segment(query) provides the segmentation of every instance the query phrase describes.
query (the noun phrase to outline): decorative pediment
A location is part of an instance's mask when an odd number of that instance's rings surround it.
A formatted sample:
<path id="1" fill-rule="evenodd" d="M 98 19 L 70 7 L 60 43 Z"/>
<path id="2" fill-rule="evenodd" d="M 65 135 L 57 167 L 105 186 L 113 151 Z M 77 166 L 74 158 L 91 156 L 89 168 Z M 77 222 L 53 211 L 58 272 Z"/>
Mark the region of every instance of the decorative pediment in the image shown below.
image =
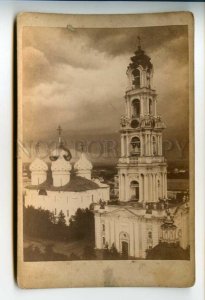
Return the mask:
<path id="1" fill-rule="evenodd" d="M 117 209 L 113 211 L 107 213 L 107 215 L 114 217 L 127 218 L 134 217 L 138 216 L 135 213 L 130 210 L 126 208 L 121 208 Z"/>

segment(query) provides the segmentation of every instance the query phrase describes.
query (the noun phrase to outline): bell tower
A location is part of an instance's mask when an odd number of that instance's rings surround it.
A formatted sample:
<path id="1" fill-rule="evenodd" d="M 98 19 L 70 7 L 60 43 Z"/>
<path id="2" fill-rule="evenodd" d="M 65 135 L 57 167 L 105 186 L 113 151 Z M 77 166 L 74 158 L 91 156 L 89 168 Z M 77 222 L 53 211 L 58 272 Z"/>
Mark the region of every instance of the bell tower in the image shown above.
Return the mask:
<path id="1" fill-rule="evenodd" d="M 156 202 L 161 198 L 167 198 L 167 165 L 162 152 L 162 133 L 165 126 L 157 112 L 157 96 L 156 92 L 153 88 L 153 66 L 150 57 L 145 54 L 141 47 L 141 42 L 138 36 L 138 47 L 127 69 L 128 86 L 125 95 L 125 114 L 121 118 L 121 156 L 118 163 L 119 187 L 119 200 L 126 202 L 130 201 L 145 202 Z"/>

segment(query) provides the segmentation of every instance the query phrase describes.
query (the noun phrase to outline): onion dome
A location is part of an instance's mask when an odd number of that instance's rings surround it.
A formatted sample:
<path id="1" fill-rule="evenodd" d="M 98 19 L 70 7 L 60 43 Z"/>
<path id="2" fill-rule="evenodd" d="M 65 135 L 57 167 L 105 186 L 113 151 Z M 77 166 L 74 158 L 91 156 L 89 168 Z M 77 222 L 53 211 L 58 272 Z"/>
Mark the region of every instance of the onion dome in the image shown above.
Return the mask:
<path id="1" fill-rule="evenodd" d="M 51 161 L 56 161 L 61 155 L 66 161 L 70 161 L 72 157 L 70 150 L 66 148 L 63 144 L 61 144 L 53 151 L 52 152 L 50 158 Z"/>
<path id="2" fill-rule="evenodd" d="M 86 170 L 90 170 L 88 171 L 92 170 L 93 167 L 92 164 L 87 158 L 84 152 L 82 152 L 80 157 L 78 161 L 74 164 L 74 169 L 77 171 Z"/>
<path id="3" fill-rule="evenodd" d="M 71 171 L 72 167 L 69 161 L 69 160 L 66 159 L 63 150 L 59 155 L 57 159 L 52 162 L 51 170 L 54 171 Z"/>
<path id="4" fill-rule="evenodd" d="M 40 171 L 47 171 L 48 169 L 48 167 L 46 163 L 42 160 L 38 158 L 36 158 L 31 164 L 29 168 L 31 172 Z"/>

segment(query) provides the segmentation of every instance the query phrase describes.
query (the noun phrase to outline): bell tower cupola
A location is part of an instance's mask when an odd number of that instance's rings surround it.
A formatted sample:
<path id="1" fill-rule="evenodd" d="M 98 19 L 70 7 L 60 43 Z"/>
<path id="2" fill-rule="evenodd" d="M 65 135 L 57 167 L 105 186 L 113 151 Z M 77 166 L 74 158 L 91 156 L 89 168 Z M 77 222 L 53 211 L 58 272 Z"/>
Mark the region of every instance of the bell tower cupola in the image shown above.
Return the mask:
<path id="1" fill-rule="evenodd" d="M 142 50 L 141 45 L 141 40 L 139 36 L 138 39 L 138 47 L 134 54 L 135 55 L 131 57 L 131 61 L 127 69 L 128 83 L 128 90 L 130 89 L 145 88 L 151 88 L 152 84 L 153 70 L 153 65 L 152 65 L 150 57 L 146 55 L 144 50 Z"/>

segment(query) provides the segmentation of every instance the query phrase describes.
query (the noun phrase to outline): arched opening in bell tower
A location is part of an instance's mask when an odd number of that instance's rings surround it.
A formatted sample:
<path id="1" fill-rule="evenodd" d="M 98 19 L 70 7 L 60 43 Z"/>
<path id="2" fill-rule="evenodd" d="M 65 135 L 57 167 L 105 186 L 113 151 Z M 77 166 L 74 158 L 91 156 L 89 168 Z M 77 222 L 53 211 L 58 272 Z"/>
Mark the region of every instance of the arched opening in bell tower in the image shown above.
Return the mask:
<path id="1" fill-rule="evenodd" d="M 134 77 L 133 84 L 135 87 L 136 88 L 140 88 L 140 70 L 138 69 L 134 69 L 132 73 Z"/>
<path id="2" fill-rule="evenodd" d="M 131 152 L 130 150 L 131 156 L 140 156 L 140 149 L 141 145 L 140 142 L 140 138 L 138 137 L 133 137 L 131 140 Z"/>
<path id="3" fill-rule="evenodd" d="M 132 117 L 137 118 L 141 117 L 140 116 L 140 100 L 138 99 L 134 99 L 132 102 Z"/>
<path id="4" fill-rule="evenodd" d="M 151 116 L 152 112 L 152 99 L 149 99 L 149 113 Z"/>
<path id="5" fill-rule="evenodd" d="M 130 200 L 133 201 L 139 201 L 139 185 L 138 181 L 132 181 L 130 184 L 130 193 L 131 195 Z"/>
<path id="6" fill-rule="evenodd" d="M 152 137 L 153 147 L 153 154 L 154 156 L 157 155 L 157 146 L 156 137 L 154 136 Z"/>

